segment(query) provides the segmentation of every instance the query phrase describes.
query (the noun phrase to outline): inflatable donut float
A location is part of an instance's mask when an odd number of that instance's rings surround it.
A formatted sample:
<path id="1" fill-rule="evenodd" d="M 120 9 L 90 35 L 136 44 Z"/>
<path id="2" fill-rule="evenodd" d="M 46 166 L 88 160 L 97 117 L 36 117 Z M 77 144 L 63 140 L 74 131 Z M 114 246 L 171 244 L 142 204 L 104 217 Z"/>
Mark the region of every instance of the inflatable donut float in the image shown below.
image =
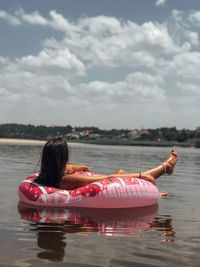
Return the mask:
<path id="1" fill-rule="evenodd" d="M 100 180 L 72 190 L 64 190 L 35 183 L 34 181 L 38 174 L 32 174 L 22 181 L 18 190 L 19 197 L 21 202 L 36 206 L 61 207 L 77 207 L 100 208 L 119 208 L 142 207 L 149 206 L 157 204 L 160 195 L 157 187 L 150 182 L 139 178 L 112 178 Z M 85 175 L 92 176 L 100 175 L 90 172 L 81 172 Z"/>

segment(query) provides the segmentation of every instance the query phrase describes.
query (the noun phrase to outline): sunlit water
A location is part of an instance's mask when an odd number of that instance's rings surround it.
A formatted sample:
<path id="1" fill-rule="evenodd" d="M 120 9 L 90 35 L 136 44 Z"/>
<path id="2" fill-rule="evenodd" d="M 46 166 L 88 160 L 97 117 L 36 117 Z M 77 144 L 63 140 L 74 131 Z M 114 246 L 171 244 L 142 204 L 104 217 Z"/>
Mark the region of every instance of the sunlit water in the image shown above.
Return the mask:
<path id="1" fill-rule="evenodd" d="M 200 266 L 200 258 L 199 254 L 200 244 L 200 150 L 177 148 L 179 159 L 175 172 L 172 176 L 164 176 L 159 179 L 158 186 L 161 191 L 168 191 L 168 196 L 160 199 L 159 206 L 139 209 L 106 210 L 84 209 L 37 209 L 19 205 L 17 191 L 20 181 L 29 174 L 38 171 L 38 163 L 42 149 L 42 145 L 0 144 L 0 266 L 50 266 L 54 265 L 67 266 L 159 266 Z M 170 148 L 105 146 L 73 144 L 70 148 L 70 158 L 72 163 L 85 163 L 94 171 L 104 174 L 112 172 L 122 167 L 127 171 L 138 171 L 153 167 L 165 159 L 170 151 Z"/>

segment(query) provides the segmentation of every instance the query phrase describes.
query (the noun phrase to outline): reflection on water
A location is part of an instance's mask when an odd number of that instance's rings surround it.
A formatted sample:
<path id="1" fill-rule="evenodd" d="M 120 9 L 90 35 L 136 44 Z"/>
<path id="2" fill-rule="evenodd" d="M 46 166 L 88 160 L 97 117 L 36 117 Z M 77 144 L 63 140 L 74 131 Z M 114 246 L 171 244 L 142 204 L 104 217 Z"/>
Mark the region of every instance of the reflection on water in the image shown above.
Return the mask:
<path id="1" fill-rule="evenodd" d="M 163 232 L 159 235 L 163 238 L 160 239 L 165 242 L 174 242 L 175 240 L 175 231 L 173 231 L 172 223 L 172 219 L 171 218 L 167 218 L 157 217 L 151 225 L 151 227 L 158 231 Z M 164 217 L 166 217 L 165 215 Z"/>
<path id="2" fill-rule="evenodd" d="M 63 260 L 65 253 L 65 247 L 66 245 L 64 232 L 58 227 L 55 228 L 54 225 L 49 224 L 45 224 L 45 228 L 39 225 L 38 224 L 34 231 L 38 231 L 38 235 L 37 246 L 45 250 L 41 252 L 39 252 L 37 256 L 42 259 L 47 259 L 51 261 L 58 261 L 58 262 Z"/>
<path id="3" fill-rule="evenodd" d="M 163 176 L 158 181 L 159 191 L 168 191 L 168 196 L 159 200 L 159 212 L 157 207 L 150 207 L 146 209 L 132 209 L 121 211 L 102 210 L 54 209 L 50 210 L 19 206 L 19 215 L 16 206 L 18 200 L 17 189 L 22 179 L 31 173 L 39 171 L 36 167 L 41 154 L 42 146 L 29 145 L 13 145 L 5 144 L 0 146 L 0 266 L 38 266 L 57 266 L 58 261 L 60 265 L 81 267 L 86 266 L 166 266 L 199 266 L 200 258 L 199 250 L 200 246 L 200 218 L 199 214 L 200 198 L 199 190 L 200 186 L 200 149 L 178 148 L 179 159 L 175 172 L 172 176 Z M 120 167 L 128 171 L 134 171 L 147 169 L 161 162 L 169 154 L 170 148 L 145 147 L 98 146 L 94 145 L 77 145 L 70 145 L 71 149 L 70 159 L 72 163 L 83 163 L 88 164 L 92 171 L 100 173 L 111 173 Z"/>
<path id="4" fill-rule="evenodd" d="M 22 219 L 30 222 L 30 231 L 37 232 L 37 245 L 44 250 L 38 253 L 38 257 L 42 259 L 47 259 L 53 261 L 62 261 L 65 255 L 66 239 L 67 233 L 72 233 L 78 235 L 89 234 L 87 233 L 98 232 L 100 235 L 112 237 L 128 237 L 137 238 L 142 237 L 142 232 L 153 231 L 160 231 L 161 240 L 168 242 L 173 242 L 174 240 L 175 232 L 173 231 L 171 218 L 167 218 L 165 219 L 157 217 L 158 211 L 158 206 L 154 206 L 141 208 L 117 209 L 100 209 L 78 208 L 35 207 L 26 205 L 22 203 L 18 203 L 18 211 Z"/>

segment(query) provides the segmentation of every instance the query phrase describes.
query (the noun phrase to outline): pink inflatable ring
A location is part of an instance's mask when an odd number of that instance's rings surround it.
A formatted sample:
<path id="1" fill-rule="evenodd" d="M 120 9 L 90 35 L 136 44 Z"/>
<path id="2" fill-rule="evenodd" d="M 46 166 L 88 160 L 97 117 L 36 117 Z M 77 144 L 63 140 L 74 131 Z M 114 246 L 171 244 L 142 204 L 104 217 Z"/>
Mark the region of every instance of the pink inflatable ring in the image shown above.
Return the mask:
<path id="1" fill-rule="evenodd" d="M 18 192 L 19 196 L 21 202 L 37 206 L 62 207 L 78 207 L 101 208 L 119 208 L 140 207 L 158 204 L 159 194 L 157 187 L 150 182 L 139 178 L 112 178 L 101 180 L 73 190 L 64 190 L 47 186 L 45 186 L 35 183 L 34 180 L 39 174 L 34 174 L 29 176 L 20 184 Z M 84 172 L 85 175 L 94 176 L 99 174 L 88 172 Z"/>

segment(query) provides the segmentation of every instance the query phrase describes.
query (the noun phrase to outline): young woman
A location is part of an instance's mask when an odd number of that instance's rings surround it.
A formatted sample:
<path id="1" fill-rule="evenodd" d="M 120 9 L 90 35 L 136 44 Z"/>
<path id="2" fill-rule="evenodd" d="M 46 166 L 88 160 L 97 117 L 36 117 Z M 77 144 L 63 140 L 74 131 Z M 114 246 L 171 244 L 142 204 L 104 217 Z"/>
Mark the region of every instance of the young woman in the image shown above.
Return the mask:
<path id="1" fill-rule="evenodd" d="M 67 144 L 63 138 L 55 138 L 48 141 L 44 146 L 42 153 L 41 167 L 39 175 L 34 181 L 43 185 L 55 187 L 57 188 L 71 190 L 88 184 L 99 180 L 114 177 L 119 177 L 123 178 L 127 177 L 140 178 L 148 180 L 155 184 L 155 180 L 162 175 L 166 173 L 170 175 L 173 171 L 175 165 L 178 159 L 178 153 L 172 150 L 168 158 L 156 167 L 152 169 L 146 171 L 135 173 L 127 173 L 123 170 L 119 170 L 112 174 L 108 175 L 93 176 L 89 176 L 82 174 L 76 174 L 76 172 L 85 171 L 90 172 L 89 168 L 85 165 L 74 165 L 68 164 L 69 158 L 69 153 Z"/>

